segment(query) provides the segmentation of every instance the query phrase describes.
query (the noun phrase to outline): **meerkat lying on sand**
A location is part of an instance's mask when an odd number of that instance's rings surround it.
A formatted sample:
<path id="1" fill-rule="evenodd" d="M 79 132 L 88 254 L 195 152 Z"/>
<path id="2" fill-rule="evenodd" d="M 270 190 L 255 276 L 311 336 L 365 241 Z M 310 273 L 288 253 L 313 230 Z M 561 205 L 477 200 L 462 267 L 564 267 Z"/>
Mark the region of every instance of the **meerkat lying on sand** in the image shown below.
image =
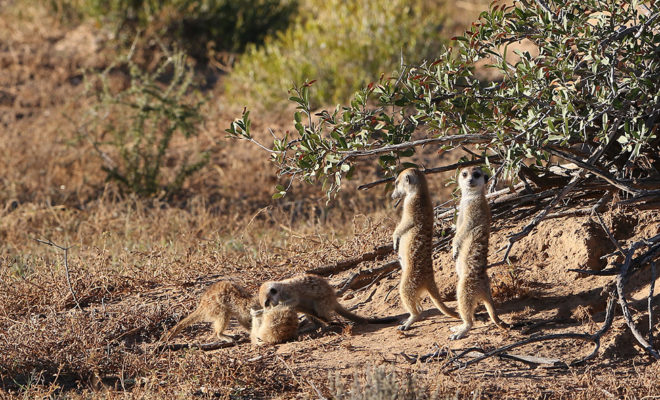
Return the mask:
<path id="1" fill-rule="evenodd" d="M 402 171 L 397 177 L 392 198 L 397 200 L 395 207 L 403 200 L 403 209 L 401 219 L 393 234 L 393 242 L 394 250 L 398 252 L 402 273 L 399 289 L 400 297 L 404 307 L 410 314 L 409 318 L 398 328 L 407 331 L 415 321 L 419 320 L 421 311 L 421 298 L 424 293 L 428 294 L 437 308 L 447 316 L 458 318 L 458 314 L 445 306 L 441 299 L 434 277 L 432 259 L 433 210 L 425 176 L 417 169 L 412 168 Z"/>
<path id="2" fill-rule="evenodd" d="M 279 305 L 287 305 L 299 312 L 304 313 L 327 324 L 331 321 L 332 314 L 336 313 L 347 319 L 357 323 L 390 323 L 396 321 L 396 317 L 378 318 L 365 318 L 353 313 L 342 306 L 338 301 L 334 290 L 325 279 L 316 275 L 305 274 L 280 281 L 271 281 L 263 283 L 259 290 L 259 304 L 264 308 Z"/>
<path id="3" fill-rule="evenodd" d="M 490 288 L 489 278 L 486 270 L 491 220 L 490 208 L 485 197 L 485 185 L 487 177 L 479 167 L 468 167 L 460 171 L 458 181 L 461 192 L 461 196 L 455 234 L 452 245 L 452 255 L 456 262 L 456 269 L 458 277 L 457 294 L 458 310 L 464 324 L 452 328 L 454 334 L 449 337 L 453 340 L 464 338 L 472 327 L 474 319 L 474 312 L 479 303 L 483 302 L 491 319 L 499 328 L 505 328 L 503 322 L 499 319 L 493 304 Z"/>
<path id="4" fill-rule="evenodd" d="M 250 310 L 259 308 L 258 303 L 256 298 L 248 293 L 245 289 L 238 285 L 227 281 L 220 281 L 210 286 L 202 295 L 198 307 L 189 315 L 178 323 L 163 336 L 162 340 L 167 341 L 174 337 L 189 325 L 199 322 L 213 322 L 214 336 L 219 339 L 232 340 L 235 338 L 223 333 L 227 326 L 231 317 L 236 318 L 240 325 L 250 331 L 252 318 Z"/>
<path id="5" fill-rule="evenodd" d="M 256 310 L 250 310 L 252 317 L 251 342 L 254 344 L 276 344 L 285 342 L 296 338 L 298 334 L 299 321 L 297 313 L 293 307 L 282 305 Z"/>

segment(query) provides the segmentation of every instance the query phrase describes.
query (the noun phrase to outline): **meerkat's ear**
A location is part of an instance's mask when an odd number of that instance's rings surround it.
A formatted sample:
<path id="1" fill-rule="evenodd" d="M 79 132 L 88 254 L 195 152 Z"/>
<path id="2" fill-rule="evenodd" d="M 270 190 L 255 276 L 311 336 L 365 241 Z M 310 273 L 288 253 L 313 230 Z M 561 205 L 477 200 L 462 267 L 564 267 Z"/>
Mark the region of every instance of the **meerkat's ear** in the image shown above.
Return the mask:
<path id="1" fill-rule="evenodd" d="M 414 174 L 410 173 L 408 173 L 407 175 L 406 173 L 405 179 L 407 184 L 413 185 L 417 183 L 417 178 Z"/>
<path id="2" fill-rule="evenodd" d="M 487 182 L 489 179 L 490 178 L 488 174 L 484 174 L 483 177 L 484 175 L 484 182 Z"/>

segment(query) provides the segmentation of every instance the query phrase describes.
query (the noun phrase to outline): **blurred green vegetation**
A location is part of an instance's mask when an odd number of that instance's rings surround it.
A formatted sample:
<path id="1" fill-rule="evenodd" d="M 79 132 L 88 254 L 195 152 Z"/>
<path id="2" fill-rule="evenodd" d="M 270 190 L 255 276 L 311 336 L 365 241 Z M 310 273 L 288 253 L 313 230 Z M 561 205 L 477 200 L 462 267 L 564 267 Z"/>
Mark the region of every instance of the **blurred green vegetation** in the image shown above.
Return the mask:
<path id="1" fill-rule="evenodd" d="M 190 54 L 196 57 L 204 57 L 209 49 L 217 51 L 242 52 L 248 44 L 260 44 L 269 35 L 286 28 L 298 7 L 297 0 L 50 0 L 51 8 L 65 20 L 79 20 L 87 18 L 95 18 L 100 22 L 112 26 L 118 38 L 130 42 L 138 31 L 143 31 L 146 37 L 156 36 L 166 41 L 176 42 Z"/>
<path id="2" fill-rule="evenodd" d="M 440 31 L 443 20 L 443 8 L 438 1 L 410 0 L 367 0 L 356 2 L 341 0 L 309 0 L 301 4 L 299 16 L 289 29 L 266 38 L 263 46 L 249 45 L 226 81 L 227 98 L 253 106 L 273 107 L 284 103 L 288 89 L 297 84 L 310 80 L 318 80 L 314 85 L 315 102 L 312 106 L 346 101 L 357 89 L 369 82 L 378 80 L 382 73 L 387 77 L 398 69 L 402 59 L 407 64 L 435 57 L 442 41 Z"/>

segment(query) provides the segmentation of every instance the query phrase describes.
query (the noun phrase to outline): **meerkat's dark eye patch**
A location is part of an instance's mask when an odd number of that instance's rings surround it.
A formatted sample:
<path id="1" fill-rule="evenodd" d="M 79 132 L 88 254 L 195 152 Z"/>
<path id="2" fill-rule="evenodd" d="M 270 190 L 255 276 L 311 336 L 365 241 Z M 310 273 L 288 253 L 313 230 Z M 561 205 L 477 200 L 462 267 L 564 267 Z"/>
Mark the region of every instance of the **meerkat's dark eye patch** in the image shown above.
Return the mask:
<path id="1" fill-rule="evenodd" d="M 276 294 L 277 292 L 278 291 L 274 288 L 271 288 L 269 292 L 271 294 Z"/>
<path id="2" fill-rule="evenodd" d="M 473 173 L 473 177 L 476 179 L 478 179 L 481 175 L 482 174 L 478 171 L 476 171 Z"/>
<path id="3" fill-rule="evenodd" d="M 467 177 L 468 173 L 467 175 L 467 172 L 463 172 L 462 175 L 463 177 Z"/>

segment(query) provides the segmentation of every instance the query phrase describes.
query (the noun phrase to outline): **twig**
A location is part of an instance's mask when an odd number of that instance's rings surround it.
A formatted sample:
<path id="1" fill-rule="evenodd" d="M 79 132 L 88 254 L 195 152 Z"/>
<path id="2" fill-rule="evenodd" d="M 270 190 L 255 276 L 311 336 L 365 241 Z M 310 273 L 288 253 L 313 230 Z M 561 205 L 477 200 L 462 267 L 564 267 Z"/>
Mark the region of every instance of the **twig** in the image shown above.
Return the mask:
<path id="1" fill-rule="evenodd" d="M 648 316 L 649 324 L 648 341 L 650 346 L 653 347 L 653 298 L 656 275 L 655 266 L 656 268 L 655 262 L 650 262 L 651 274 L 651 280 L 648 298 L 647 300 L 648 306 Z"/>
<path id="2" fill-rule="evenodd" d="M 646 191 L 635 188 L 613 177 L 608 173 L 602 171 L 590 164 L 568 154 L 550 147 L 544 148 L 550 153 L 567 161 L 573 162 L 581 168 L 590 172 L 609 183 L 611 185 L 618 188 L 623 191 L 633 194 L 633 195 L 646 194 Z"/>
<path id="3" fill-rule="evenodd" d="M 298 384 L 301 388 L 305 386 L 303 384 L 298 377 L 284 360 L 280 356 L 276 356 L 276 359 L 280 360 L 285 367 L 293 378 Z M 316 393 L 319 397 L 319 399 L 327 400 L 310 381 L 307 381 L 307 383 Z"/>
<path id="4" fill-rule="evenodd" d="M 615 246 L 617 248 L 621 255 L 625 255 L 625 254 L 619 243 L 605 224 L 605 223 L 600 215 L 596 210 L 597 209 L 592 209 L 592 215 L 596 216 L 602 228 L 608 236 L 610 240 Z"/>
<path id="5" fill-rule="evenodd" d="M 68 250 L 73 246 L 65 247 L 61 246 L 54 243 L 50 239 L 46 241 L 39 239 L 33 239 L 39 243 L 54 247 L 64 251 L 64 257 L 65 275 L 69 290 L 76 305 L 78 309 L 82 311 L 82 308 L 79 302 L 71 282 L 68 264 Z"/>
<path id="6" fill-rule="evenodd" d="M 375 293 L 378 289 L 379 288 L 374 288 L 369 295 L 365 300 L 361 302 L 356 304 L 348 309 L 352 311 L 359 308 L 367 303 L 371 301 Z M 385 275 L 387 274 L 383 274 L 383 276 Z"/>
<path id="7" fill-rule="evenodd" d="M 374 155 L 396 151 L 405 150 L 410 148 L 427 144 L 438 143 L 448 143 L 452 142 L 469 143 L 489 143 L 494 137 L 494 135 L 482 135 L 467 134 L 463 135 L 452 135 L 433 138 L 422 139 L 378 148 L 353 151 L 343 151 L 337 152 L 344 157 L 340 163 L 341 164 L 351 159 L 373 156 Z"/>
<path id="8" fill-rule="evenodd" d="M 320 400 L 327 400 L 327 398 L 323 396 L 321 392 L 319 390 L 314 384 L 313 381 L 309 380 L 307 380 L 307 382 L 312 388 L 316 393 L 318 397 L 316 397 Z"/>
<path id="9" fill-rule="evenodd" d="M 623 316 L 626 323 L 630 329 L 633 335 L 638 342 L 651 356 L 657 360 L 660 359 L 660 355 L 644 338 L 636 328 L 625 297 L 624 286 L 627 280 L 634 253 L 637 247 L 641 246 L 641 242 L 637 242 L 631 246 L 626 255 L 626 259 L 616 279 L 616 286 L 619 303 L 622 310 Z"/>

